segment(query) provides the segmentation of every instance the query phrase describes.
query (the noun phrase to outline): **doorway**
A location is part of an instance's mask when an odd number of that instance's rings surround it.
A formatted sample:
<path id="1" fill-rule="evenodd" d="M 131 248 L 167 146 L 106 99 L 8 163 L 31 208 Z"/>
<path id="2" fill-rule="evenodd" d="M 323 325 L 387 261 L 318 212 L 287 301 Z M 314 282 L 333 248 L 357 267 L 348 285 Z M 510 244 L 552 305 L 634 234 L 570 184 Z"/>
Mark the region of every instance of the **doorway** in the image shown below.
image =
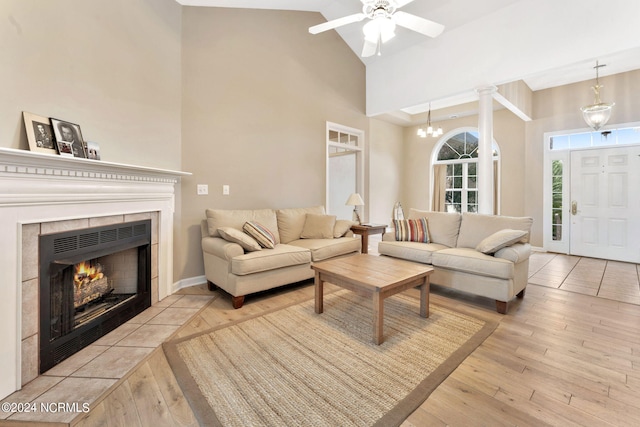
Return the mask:
<path id="1" fill-rule="evenodd" d="M 635 193 L 635 188 L 640 182 L 640 126 L 636 123 L 599 131 L 554 132 L 545 134 L 543 212 L 543 246 L 546 251 L 572 255 L 635 263 L 640 262 L 640 198 Z"/>
<path id="2" fill-rule="evenodd" d="M 352 193 L 358 193 L 364 198 L 364 161 L 363 157 L 364 149 L 364 131 L 333 123 L 327 121 L 326 180 L 326 212 L 336 216 L 340 219 L 352 219 L 353 207 L 344 205 Z"/>
<path id="3" fill-rule="evenodd" d="M 610 259 L 636 263 L 640 262 L 640 198 L 636 189 L 640 181 L 640 146 L 628 146 L 579 150 L 571 151 L 570 158 L 570 254 L 595 258 Z"/>

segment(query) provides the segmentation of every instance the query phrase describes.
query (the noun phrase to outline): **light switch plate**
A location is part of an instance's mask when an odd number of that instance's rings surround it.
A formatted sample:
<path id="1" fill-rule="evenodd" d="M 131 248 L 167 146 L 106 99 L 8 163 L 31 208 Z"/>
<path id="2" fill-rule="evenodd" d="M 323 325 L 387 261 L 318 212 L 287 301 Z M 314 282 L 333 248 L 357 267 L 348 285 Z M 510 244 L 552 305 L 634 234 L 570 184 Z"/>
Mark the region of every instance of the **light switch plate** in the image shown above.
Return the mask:
<path id="1" fill-rule="evenodd" d="M 229 195 L 230 193 L 230 186 L 228 185 L 223 185 L 222 188 L 222 194 L 225 195 Z"/>

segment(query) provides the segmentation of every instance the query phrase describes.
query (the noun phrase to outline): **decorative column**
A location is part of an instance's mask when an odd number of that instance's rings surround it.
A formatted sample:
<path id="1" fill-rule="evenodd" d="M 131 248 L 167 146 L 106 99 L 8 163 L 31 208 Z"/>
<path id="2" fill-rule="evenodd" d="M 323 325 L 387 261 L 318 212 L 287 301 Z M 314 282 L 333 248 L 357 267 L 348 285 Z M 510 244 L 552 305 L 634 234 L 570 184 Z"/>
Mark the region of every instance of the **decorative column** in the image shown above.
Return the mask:
<path id="1" fill-rule="evenodd" d="M 478 212 L 482 214 L 494 214 L 494 186 L 492 145 L 493 139 L 493 95 L 496 91 L 496 87 L 492 86 L 477 89 L 479 96 L 479 121 L 478 126 L 479 130 L 478 153 L 477 181 L 478 191 Z"/>

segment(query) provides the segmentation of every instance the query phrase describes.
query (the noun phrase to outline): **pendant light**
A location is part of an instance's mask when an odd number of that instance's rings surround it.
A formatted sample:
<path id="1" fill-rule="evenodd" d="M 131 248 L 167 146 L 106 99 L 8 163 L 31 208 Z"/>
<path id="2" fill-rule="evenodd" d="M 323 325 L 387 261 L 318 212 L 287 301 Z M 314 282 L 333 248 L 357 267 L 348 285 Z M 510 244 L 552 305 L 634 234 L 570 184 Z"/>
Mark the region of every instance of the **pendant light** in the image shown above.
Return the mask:
<path id="1" fill-rule="evenodd" d="M 600 65 L 597 60 L 595 68 L 596 72 L 596 84 L 592 88 L 595 95 L 594 103 L 581 108 L 585 122 L 593 129 L 596 131 L 606 124 L 611 116 L 612 108 L 616 103 L 602 103 L 600 97 L 600 90 L 603 86 L 599 84 L 599 68 L 607 65 L 605 64 Z"/>
<path id="2" fill-rule="evenodd" d="M 430 104 L 429 102 L 428 118 L 426 131 L 424 128 L 420 127 L 417 132 L 417 135 L 423 138 L 426 138 L 429 134 L 433 137 L 438 137 L 443 134 L 443 129 L 439 126 L 435 131 L 431 123 L 431 109 Z"/>

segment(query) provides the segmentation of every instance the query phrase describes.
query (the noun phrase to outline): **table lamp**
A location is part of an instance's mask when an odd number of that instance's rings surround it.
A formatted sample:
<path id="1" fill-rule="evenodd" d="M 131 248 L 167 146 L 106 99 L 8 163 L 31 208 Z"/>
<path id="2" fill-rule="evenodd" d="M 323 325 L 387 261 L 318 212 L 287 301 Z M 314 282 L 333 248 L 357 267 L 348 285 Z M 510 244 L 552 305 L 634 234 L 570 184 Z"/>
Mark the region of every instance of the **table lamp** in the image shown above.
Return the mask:
<path id="1" fill-rule="evenodd" d="M 352 193 L 345 204 L 348 206 L 354 206 L 353 215 L 353 220 L 358 222 L 356 223 L 361 224 L 361 220 L 357 210 L 358 205 L 359 206 L 363 206 L 364 202 L 361 196 L 357 193 Z"/>

